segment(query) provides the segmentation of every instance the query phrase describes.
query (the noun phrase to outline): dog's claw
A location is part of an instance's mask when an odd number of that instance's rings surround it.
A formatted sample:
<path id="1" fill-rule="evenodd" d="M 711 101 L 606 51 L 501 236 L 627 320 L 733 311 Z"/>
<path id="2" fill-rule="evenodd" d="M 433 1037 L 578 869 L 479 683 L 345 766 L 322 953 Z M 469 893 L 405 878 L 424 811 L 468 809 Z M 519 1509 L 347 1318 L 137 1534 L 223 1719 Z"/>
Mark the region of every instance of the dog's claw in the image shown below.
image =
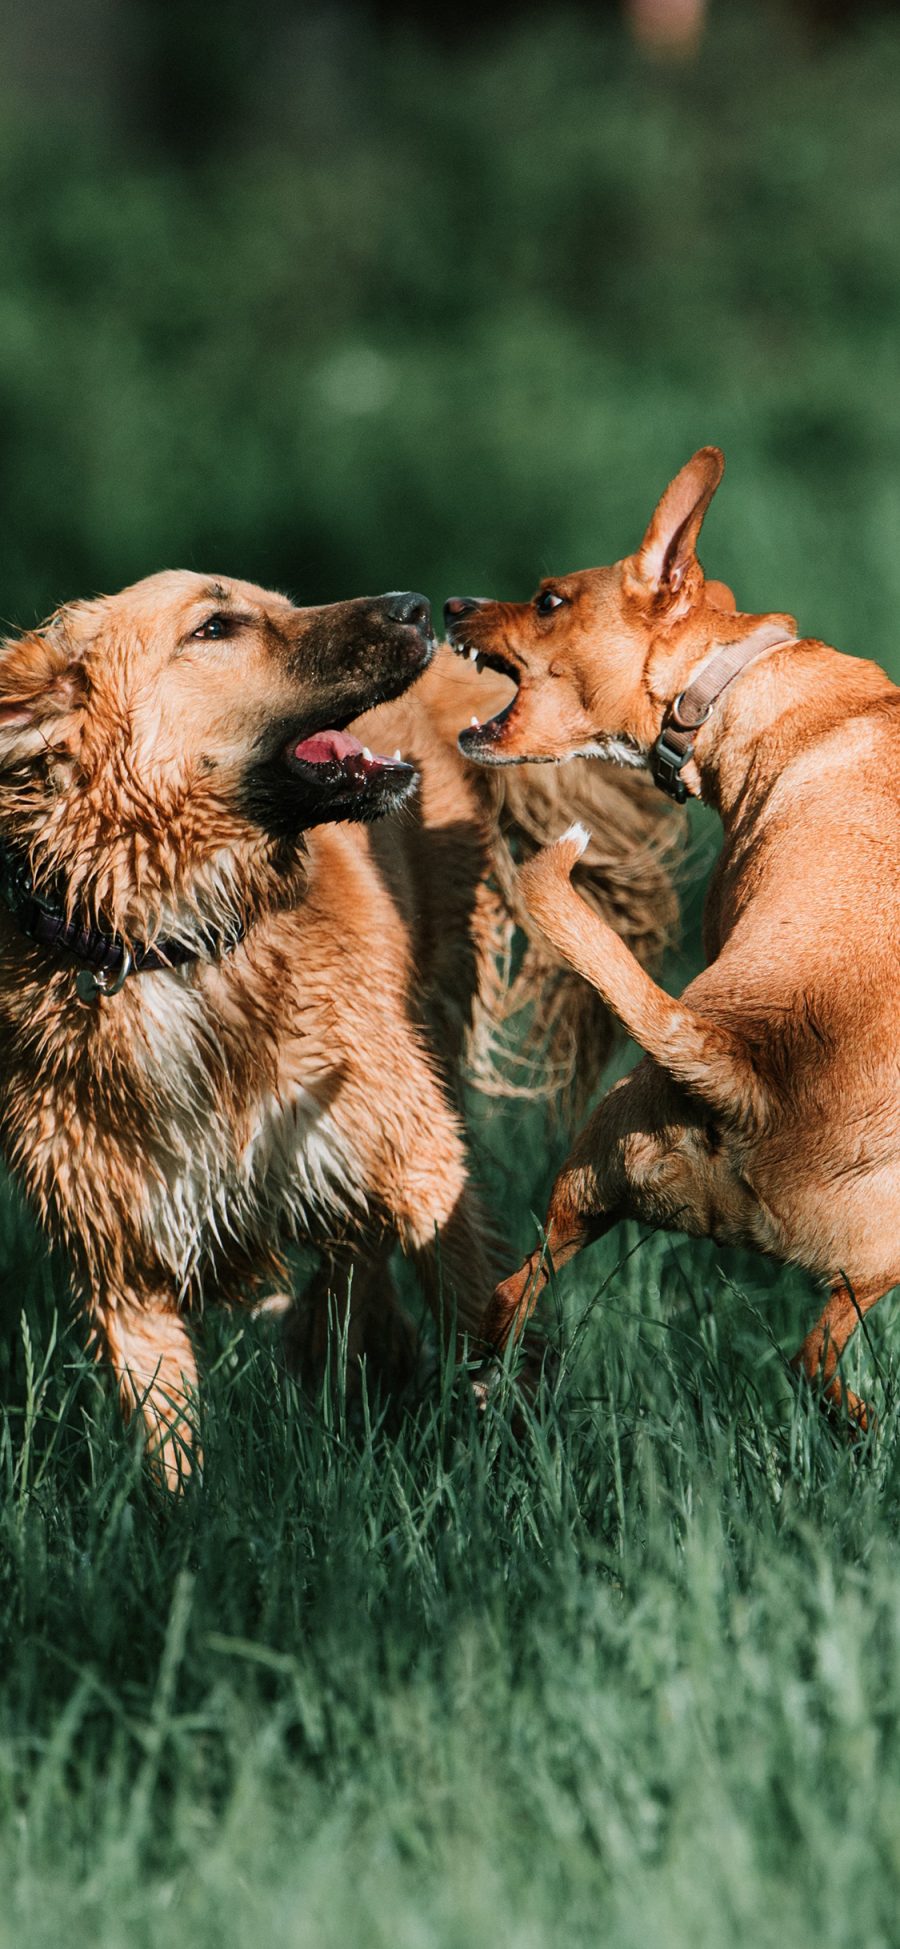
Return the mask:
<path id="1" fill-rule="evenodd" d="M 501 1366 L 497 1360 L 488 1360 L 472 1377 L 472 1390 L 479 1413 L 485 1413 L 493 1396 L 497 1393 L 501 1379 Z"/>

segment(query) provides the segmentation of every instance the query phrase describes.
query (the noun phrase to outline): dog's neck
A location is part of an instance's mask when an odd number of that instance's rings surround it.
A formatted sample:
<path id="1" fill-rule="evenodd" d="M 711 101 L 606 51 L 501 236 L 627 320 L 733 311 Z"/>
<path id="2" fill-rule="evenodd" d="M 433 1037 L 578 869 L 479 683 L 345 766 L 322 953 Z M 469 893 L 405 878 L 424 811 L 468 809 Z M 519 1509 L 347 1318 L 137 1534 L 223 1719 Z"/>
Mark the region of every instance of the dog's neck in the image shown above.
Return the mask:
<path id="1" fill-rule="evenodd" d="M 118 993 L 129 976 L 184 968 L 192 963 L 230 961 L 233 950 L 271 913 L 299 904 L 307 884 L 306 844 L 267 840 L 261 833 L 239 865 L 227 843 L 204 855 L 196 852 L 179 884 L 154 871 L 123 832 L 109 846 L 71 845 L 68 861 L 61 845 L 49 846 L 46 820 L 42 846 L 29 841 L 28 827 L 17 833 L 12 819 L 11 830 L 0 821 L 0 906 L 6 910 L 16 932 L 39 948 L 41 965 L 72 967 L 81 1001 Z"/>
<path id="2" fill-rule="evenodd" d="M 787 638 L 783 650 L 776 644 L 730 686 L 696 735 L 691 791 L 717 812 L 727 833 L 738 822 L 743 826 L 767 805 L 773 786 L 785 778 L 788 766 L 811 745 L 831 738 L 829 767 L 839 767 L 847 744 L 849 720 L 867 717 L 881 705 L 897 706 L 898 689 L 879 666 L 810 638 Z"/>
<path id="3" fill-rule="evenodd" d="M 753 630 L 712 644 L 690 671 L 676 696 L 665 708 L 662 727 L 650 753 L 650 767 L 657 786 L 681 804 L 690 795 L 704 797 L 702 762 L 697 750 L 698 739 L 706 747 L 702 734 L 708 724 L 715 734 L 717 718 L 733 685 L 768 653 L 793 646 L 798 640 L 781 617 L 761 620 Z"/>
<path id="4" fill-rule="evenodd" d="M 27 854 L 0 839 L 0 899 L 20 933 L 55 958 L 68 955 L 78 964 L 76 991 L 83 1002 L 118 993 L 130 975 L 179 968 L 199 958 L 220 959 L 243 940 L 247 925 L 239 919 L 226 931 L 210 929 L 189 945 L 176 937 L 127 944 L 117 933 L 108 933 L 72 911 L 71 903 L 62 889 L 38 891 L 33 883 Z"/>

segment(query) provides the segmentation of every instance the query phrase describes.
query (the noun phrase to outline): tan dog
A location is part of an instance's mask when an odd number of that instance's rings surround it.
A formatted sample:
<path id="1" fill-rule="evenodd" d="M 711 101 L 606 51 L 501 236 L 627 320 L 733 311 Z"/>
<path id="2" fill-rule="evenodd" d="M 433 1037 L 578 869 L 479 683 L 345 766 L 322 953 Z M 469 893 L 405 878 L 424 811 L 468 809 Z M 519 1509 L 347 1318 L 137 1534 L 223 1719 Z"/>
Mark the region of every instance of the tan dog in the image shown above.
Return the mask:
<path id="1" fill-rule="evenodd" d="M 504 867 L 515 814 L 454 748 L 475 680 L 446 652 L 435 661 L 428 602 L 413 592 L 307 610 L 248 584 L 167 572 L 110 598 L 71 605 L 0 654 L 0 1130 L 5 1154 L 51 1237 L 66 1249 L 99 1352 L 112 1363 L 125 1411 L 141 1408 L 161 1470 L 173 1484 L 189 1466 L 197 1377 L 188 1314 L 202 1299 L 252 1303 L 285 1280 L 282 1245 L 290 1234 L 316 1243 L 324 1259 L 298 1339 L 305 1362 L 323 1353 L 329 1293 L 346 1306 L 352 1271 L 349 1351 L 394 1372 L 409 1350 L 386 1264 L 396 1241 L 418 1261 L 433 1309 L 473 1336 L 492 1276 L 487 1230 L 470 1182 L 456 1096 L 468 1037 L 488 1004 L 501 1000 L 496 954 L 507 944 L 513 916 L 488 879 Z M 668 882 L 649 843 L 660 827 L 655 808 L 608 776 L 599 795 L 581 779 L 580 804 L 610 826 L 606 870 L 598 853 L 592 885 L 641 952 L 657 946 L 672 909 Z M 531 996 L 559 1044 L 584 1014 L 557 958 L 531 947 Z M 393 697 L 360 733 L 406 751 L 381 759 L 345 728 L 361 709 Z M 546 792 L 537 838 L 551 829 L 558 807 Z M 602 1048 L 609 1023 L 598 1004 L 591 1033 Z"/>
<path id="2" fill-rule="evenodd" d="M 534 602 L 522 606 L 454 599 L 446 607 L 454 640 L 517 680 L 516 700 L 503 715 L 463 736 L 466 753 L 494 765 L 594 751 L 652 768 L 665 790 L 702 797 L 721 815 L 725 839 L 705 911 L 708 967 L 675 1002 L 644 973 L 621 940 L 577 898 L 569 879 L 585 836 L 573 830 L 525 866 L 520 879 L 529 908 L 555 947 L 583 974 L 647 1053 L 647 1060 L 610 1092 L 581 1134 L 555 1185 L 546 1227 L 547 1245 L 496 1290 L 488 1328 L 498 1345 L 520 1327 L 549 1273 L 623 1217 L 756 1248 L 801 1266 L 828 1284 L 831 1298 L 796 1358 L 803 1371 L 864 1427 L 866 1407 L 842 1385 L 837 1363 L 857 1322 L 900 1277 L 900 1025 L 898 1021 L 900 692 L 879 668 L 797 636 L 791 617 L 736 614 L 729 590 L 706 583 L 695 552 L 701 522 L 723 471 L 722 454 L 709 447 L 698 452 L 668 487 L 637 553 L 616 565 L 544 582 Z"/>

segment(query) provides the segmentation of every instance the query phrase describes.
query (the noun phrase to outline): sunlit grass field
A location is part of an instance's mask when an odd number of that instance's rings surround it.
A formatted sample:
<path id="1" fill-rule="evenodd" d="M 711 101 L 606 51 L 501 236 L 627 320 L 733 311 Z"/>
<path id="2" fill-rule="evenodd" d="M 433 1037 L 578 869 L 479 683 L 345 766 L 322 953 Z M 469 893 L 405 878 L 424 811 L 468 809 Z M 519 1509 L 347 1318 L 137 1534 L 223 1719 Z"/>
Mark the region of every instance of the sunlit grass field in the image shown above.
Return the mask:
<path id="1" fill-rule="evenodd" d="M 813 1312 L 807 1282 L 757 1260 L 627 1229 L 567 1272 L 547 1316 L 560 1370 L 519 1428 L 503 1390 L 480 1421 L 464 1383 L 446 1370 L 414 1401 L 348 1416 L 341 1386 L 311 1402 L 284 1375 L 274 1326 L 211 1317 L 204 1326 L 206 1471 L 180 1504 L 157 1493 L 65 1314 L 65 1280 L 43 1261 L 24 1216 L 8 1198 L 1 1214 L 8 1336 L 3 1358 L 2 1675 L 0 1682 L 0 1942 L 4 1945 L 295 1945 L 660 1944 L 894 1944 L 900 1865 L 900 1458 L 894 1398 L 897 1331 L 887 1304 L 848 1365 L 881 1414 L 880 1433 L 857 1449 L 837 1438 L 787 1376 L 785 1360 Z M 506 1134 L 537 1181 L 545 1148 L 539 1123 Z M 527 1231 L 520 1180 L 506 1191 Z"/>
<path id="2" fill-rule="evenodd" d="M 624 1228 L 565 1272 L 546 1312 L 559 1361 L 533 1412 L 517 1420 L 504 1387 L 479 1419 L 464 1381 L 445 1370 L 415 1398 L 348 1416 L 340 1388 L 311 1401 L 284 1375 L 276 1326 L 210 1315 L 202 1324 L 206 1470 L 179 1504 L 156 1492 L 70 1311 L 64 1266 L 47 1262 L 25 1211 L 0 1189 L 0 1949 L 459 1949 L 601 1944 L 607 1949 L 894 1949 L 900 1911 L 900 1319 L 886 1300 L 850 1351 L 847 1378 L 877 1407 L 878 1434 L 851 1447 L 786 1372 L 817 1307 L 808 1281 L 758 1259 Z M 703 559 L 750 606 L 795 609 L 802 627 L 900 670 L 900 25 L 890 13 L 814 47 L 788 11 L 720 6 L 697 64 L 673 71 L 646 67 L 617 30 L 559 16 L 450 52 L 409 33 L 320 51 L 297 76 L 293 117 L 249 119 L 194 173 L 57 114 L 31 123 L 0 94 L 0 405 L 6 617 L 21 625 L 54 603 L 176 562 L 281 583 L 309 601 L 404 585 L 524 595 L 542 573 L 612 558 L 634 545 L 667 476 L 704 440 L 725 445 L 729 471 L 704 533 Z M 474 1159 L 515 1253 L 530 1243 L 567 1136 L 544 1112 L 471 1100 Z M 675 989 L 696 956 L 700 866 L 688 894 L 686 957 L 668 968 Z"/>

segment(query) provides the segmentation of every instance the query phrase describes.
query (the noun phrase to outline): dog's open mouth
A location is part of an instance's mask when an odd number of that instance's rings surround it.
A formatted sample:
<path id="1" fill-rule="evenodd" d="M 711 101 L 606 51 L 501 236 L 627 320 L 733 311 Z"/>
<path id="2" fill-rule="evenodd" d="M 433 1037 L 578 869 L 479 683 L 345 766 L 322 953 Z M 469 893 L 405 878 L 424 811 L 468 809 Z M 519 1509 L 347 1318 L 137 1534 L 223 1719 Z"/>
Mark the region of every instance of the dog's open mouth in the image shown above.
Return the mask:
<path id="1" fill-rule="evenodd" d="M 511 762 L 504 759 L 499 748 L 518 701 L 518 687 L 522 673 L 503 654 L 494 650 L 487 651 L 471 643 L 453 641 L 452 645 L 457 655 L 474 665 L 479 672 L 489 670 L 507 678 L 516 685 L 516 694 L 502 709 L 483 723 L 476 718 L 459 734 L 458 743 L 463 755 L 482 763 L 496 763 Z"/>
<path id="2" fill-rule="evenodd" d="M 397 751 L 392 757 L 376 754 L 345 728 L 327 727 L 301 737 L 295 729 L 286 740 L 283 732 L 275 749 L 255 760 L 243 777 L 242 804 L 253 820 L 274 836 L 288 838 L 317 825 L 338 821 L 371 822 L 398 810 L 414 791 L 418 776 L 416 768 Z"/>
<path id="3" fill-rule="evenodd" d="M 292 651 L 288 664 L 297 702 L 264 720 L 237 787 L 244 812 L 273 837 L 287 840 L 327 822 L 373 822 L 402 808 L 416 789 L 418 772 L 399 750 L 390 756 L 371 751 L 348 726 L 406 692 L 427 669 L 435 650 L 430 604 L 423 595 L 403 591 L 376 598 L 360 598 L 311 612 L 313 620 Z"/>
<path id="4" fill-rule="evenodd" d="M 412 777 L 413 767 L 404 760 L 398 749 L 391 758 L 375 754 L 346 730 L 326 729 L 298 741 L 291 738 L 283 754 L 289 767 L 328 789 L 336 788 L 351 792 L 362 791 L 377 783 L 405 785 Z"/>

